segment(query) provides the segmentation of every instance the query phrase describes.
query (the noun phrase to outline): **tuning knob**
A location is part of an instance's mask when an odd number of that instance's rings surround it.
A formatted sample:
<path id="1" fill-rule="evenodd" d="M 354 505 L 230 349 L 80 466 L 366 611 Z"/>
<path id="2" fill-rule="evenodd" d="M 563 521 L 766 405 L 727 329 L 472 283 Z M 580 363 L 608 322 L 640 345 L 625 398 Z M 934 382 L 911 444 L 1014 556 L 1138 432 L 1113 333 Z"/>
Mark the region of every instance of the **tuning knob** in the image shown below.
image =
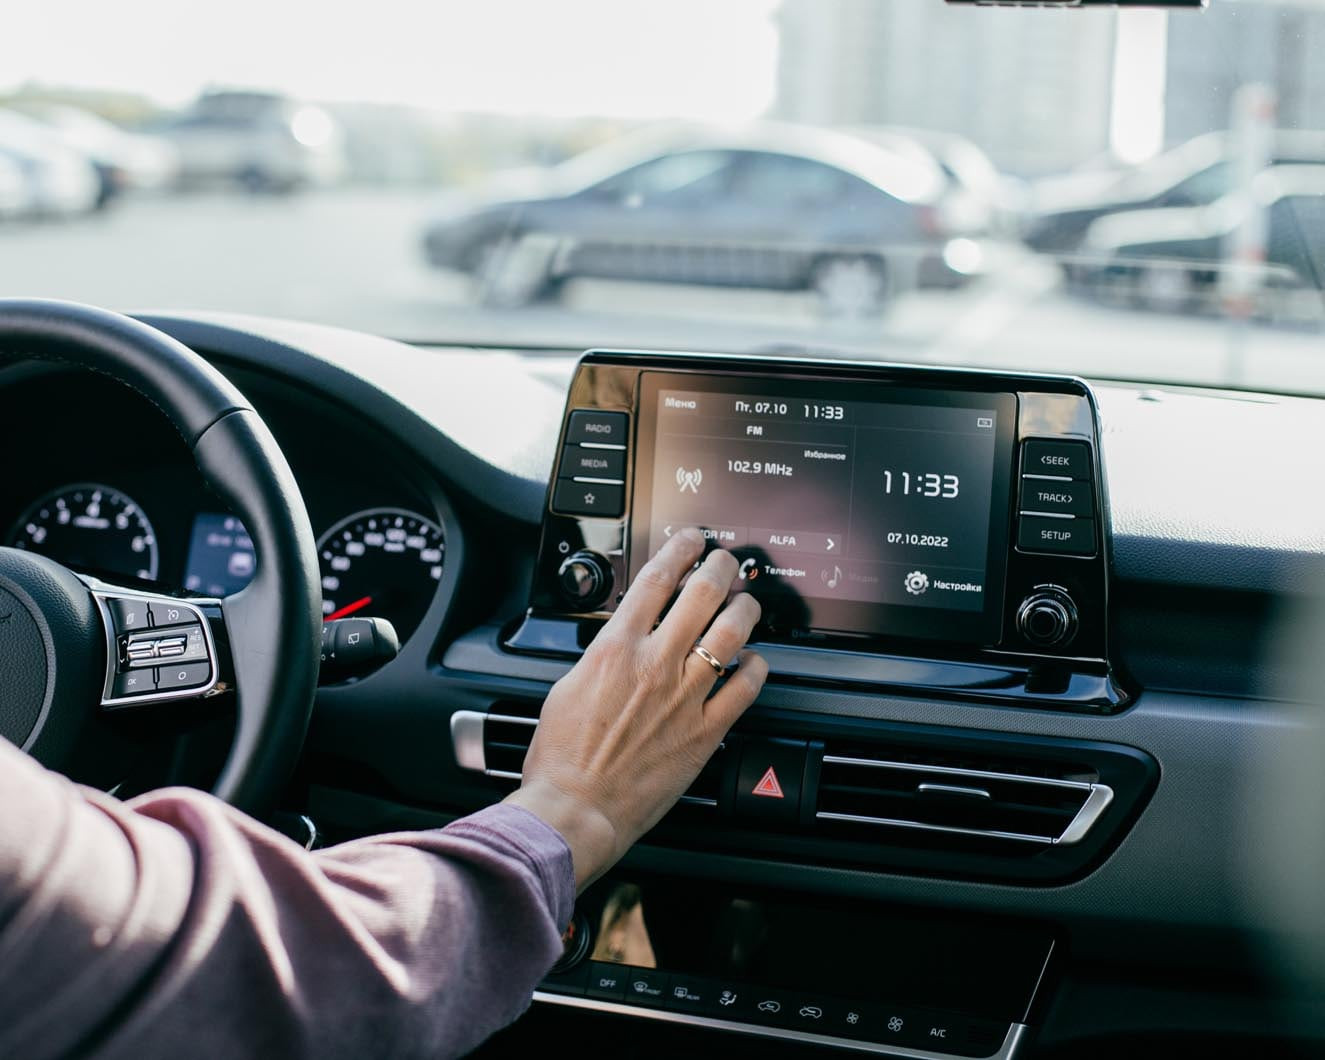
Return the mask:
<path id="1" fill-rule="evenodd" d="M 593 611 L 606 600 L 612 589 L 614 578 L 611 566 L 607 559 L 596 552 L 581 550 L 566 558 L 561 565 L 558 572 L 560 591 L 568 603 L 577 611 Z"/>
<path id="2" fill-rule="evenodd" d="M 1075 637 L 1078 626 L 1078 612 L 1073 600 L 1065 591 L 1055 586 L 1040 586 L 1022 602 L 1018 610 L 1016 620 L 1018 630 L 1026 641 L 1040 647 L 1063 647 Z"/>

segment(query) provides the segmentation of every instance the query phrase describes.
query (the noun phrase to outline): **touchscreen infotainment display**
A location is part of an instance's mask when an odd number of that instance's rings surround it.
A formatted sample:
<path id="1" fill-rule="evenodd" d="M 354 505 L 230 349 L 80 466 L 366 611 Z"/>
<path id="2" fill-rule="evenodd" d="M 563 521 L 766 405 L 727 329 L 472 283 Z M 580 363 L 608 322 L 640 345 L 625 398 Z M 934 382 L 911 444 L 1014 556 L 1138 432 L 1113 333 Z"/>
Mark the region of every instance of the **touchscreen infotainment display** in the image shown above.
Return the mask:
<path id="1" fill-rule="evenodd" d="M 632 566 L 635 570 L 678 529 L 692 524 L 739 559 L 748 590 L 762 600 L 771 623 L 785 628 L 926 637 L 989 643 L 998 640 L 1009 517 L 1008 505 L 1015 398 L 1012 394 L 903 389 L 888 384 L 647 373 L 642 378 L 632 535 Z"/>

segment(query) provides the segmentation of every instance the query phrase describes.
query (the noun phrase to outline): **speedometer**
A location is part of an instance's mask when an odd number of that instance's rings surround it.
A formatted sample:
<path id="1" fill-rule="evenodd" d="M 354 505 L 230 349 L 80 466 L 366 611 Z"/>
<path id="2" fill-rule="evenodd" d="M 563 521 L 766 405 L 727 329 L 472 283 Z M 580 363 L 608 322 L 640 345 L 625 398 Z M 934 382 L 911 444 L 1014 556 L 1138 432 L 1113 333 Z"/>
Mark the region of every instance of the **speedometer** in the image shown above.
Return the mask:
<path id="1" fill-rule="evenodd" d="M 318 542 L 322 579 L 324 621 L 356 615 L 388 618 L 402 643 L 414 632 L 431 602 L 443 570 L 445 545 L 443 530 L 435 521 L 405 509 L 379 508 L 355 513 L 332 526 Z"/>
<path id="2" fill-rule="evenodd" d="M 146 515 L 131 498 L 109 486 L 95 483 L 75 483 L 63 487 L 41 498 L 26 511 L 10 532 L 9 543 L 16 548 L 38 552 L 74 569 L 106 576 L 155 580 L 158 575 L 158 547 L 155 533 Z"/>

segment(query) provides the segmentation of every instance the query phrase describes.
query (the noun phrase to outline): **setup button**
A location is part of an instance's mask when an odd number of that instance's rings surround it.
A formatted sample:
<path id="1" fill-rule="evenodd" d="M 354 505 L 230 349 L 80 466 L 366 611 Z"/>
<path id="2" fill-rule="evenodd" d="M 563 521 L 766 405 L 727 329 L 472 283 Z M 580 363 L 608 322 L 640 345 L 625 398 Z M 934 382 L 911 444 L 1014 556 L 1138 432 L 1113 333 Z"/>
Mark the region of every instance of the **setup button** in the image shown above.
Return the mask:
<path id="1" fill-rule="evenodd" d="M 1093 556 L 1096 550 L 1095 537 L 1095 522 L 1091 519 L 1037 517 L 1033 516 L 1022 516 L 1019 523 L 1018 546 L 1022 551 L 1054 553 L 1081 556 Z"/>

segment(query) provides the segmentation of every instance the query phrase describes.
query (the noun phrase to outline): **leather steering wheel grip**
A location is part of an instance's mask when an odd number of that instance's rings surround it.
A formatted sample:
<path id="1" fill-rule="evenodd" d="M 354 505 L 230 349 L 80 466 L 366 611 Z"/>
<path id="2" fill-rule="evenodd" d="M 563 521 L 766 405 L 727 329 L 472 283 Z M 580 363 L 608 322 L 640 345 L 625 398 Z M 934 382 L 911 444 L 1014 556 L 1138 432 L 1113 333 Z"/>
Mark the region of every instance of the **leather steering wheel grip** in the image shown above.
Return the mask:
<path id="1" fill-rule="evenodd" d="M 275 797 L 295 763 L 305 735 L 316 689 L 322 620 L 320 578 L 314 537 L 297 483 L 275 439 L 242 394 L 221 373 L 180 342 L 138 321 L 101 309 L 55 300 L 0 299 L 0 358 L 52 361 L 95 371 L 126 385 L 155 403 L 183 437 L 208 485 L 239 515 L 254 542 L 260 563 L 249 586 L 225 600 L 224 611 L 236 678 L 239 712 L 234 742 L 213 793 L 248 811 L 262 811 Z"/>

